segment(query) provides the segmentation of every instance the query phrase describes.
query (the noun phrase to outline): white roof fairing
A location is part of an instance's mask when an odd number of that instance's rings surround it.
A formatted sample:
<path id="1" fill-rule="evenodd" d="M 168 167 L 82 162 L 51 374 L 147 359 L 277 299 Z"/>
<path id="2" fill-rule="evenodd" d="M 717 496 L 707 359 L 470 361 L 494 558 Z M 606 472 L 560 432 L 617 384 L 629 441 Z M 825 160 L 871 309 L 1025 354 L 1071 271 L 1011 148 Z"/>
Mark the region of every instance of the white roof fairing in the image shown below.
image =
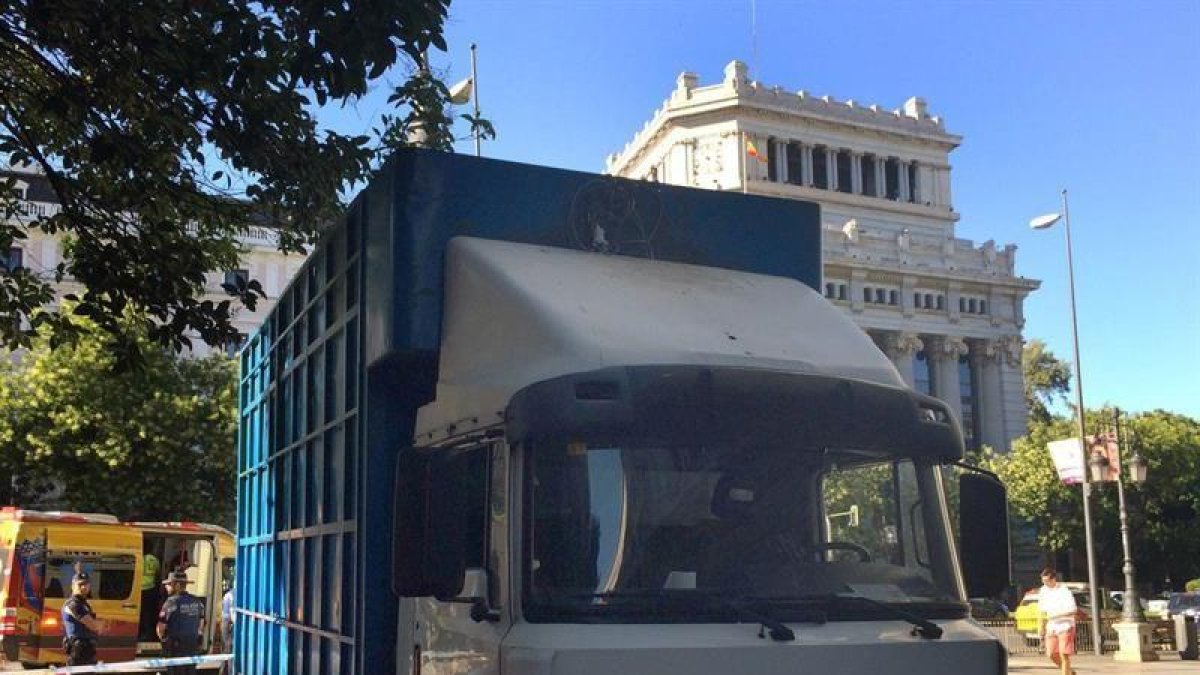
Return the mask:
<path id="1" fill-rule="evenodd" d="M 615 366 L 646 365 L 715 365 L 810 373 L 864 380 L 892 386 L 905 386 L 897 371 L 863 331 L 815 291 L 795 280 L 723 269 L 464 237 L 450 240 L 446 254 L 444 311 L 436 399 L 419 410 L 416 427 L 418 443 L 454 424 L 459 432 L 496 422 L 513 394 L 526 386 L 559 376 Z"/>

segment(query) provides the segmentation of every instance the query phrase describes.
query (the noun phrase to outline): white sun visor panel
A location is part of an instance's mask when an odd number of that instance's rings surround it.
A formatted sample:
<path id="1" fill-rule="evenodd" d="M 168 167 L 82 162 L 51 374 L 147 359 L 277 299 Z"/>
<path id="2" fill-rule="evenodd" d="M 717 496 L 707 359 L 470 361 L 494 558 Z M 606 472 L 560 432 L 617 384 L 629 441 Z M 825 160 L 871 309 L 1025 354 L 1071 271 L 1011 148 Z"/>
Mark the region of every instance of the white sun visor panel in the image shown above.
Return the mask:
<path id="1" fill-rule="evenodd" d="M 812 289 L 795 280 L 713 268 L 464 237 L 449 242 L 445 271 L 445 303 L 436 400 L 418 412 L 416 439 L 452 424 L 467 428 L 495 421 L 513 393 L 530 384 L 562 375 L 613 366 L 687 364 L 759 368 L 852 378 L 893 386 L 904 386 L 896 369 L 859 327 Z"/>

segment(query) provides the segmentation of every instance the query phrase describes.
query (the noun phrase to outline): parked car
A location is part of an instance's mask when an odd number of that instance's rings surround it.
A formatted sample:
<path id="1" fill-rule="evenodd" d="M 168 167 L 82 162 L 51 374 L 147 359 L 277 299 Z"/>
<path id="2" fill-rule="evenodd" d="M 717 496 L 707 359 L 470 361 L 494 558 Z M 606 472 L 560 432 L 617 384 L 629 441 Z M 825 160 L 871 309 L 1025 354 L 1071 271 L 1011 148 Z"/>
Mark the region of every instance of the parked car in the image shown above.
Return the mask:
<path id="1" fill-rule="evenodd" d="M 1027 645 L 1033 646 L 1039 644 L 1041 639 L 1039 632 L 1039 612 L 1038 607 L 1039 589 L 1032 589 L 1024 595 L 1014 614 L 1016 631 L 1023 633 Z M 1090 603 L 1086 584 L 1082 585 L 1072 582 L 1062 584 L 1070 588 L 1078 609 L 1076 620 L 1083 620 L 1088 619 Z"/>
<path id="2" fill-rule="evenodd" d="M 1167 615 L 1168 599 L 1157 598 L 1148 600 L 1145 612 L 1148 618 L 1161 619 L 1165 619 Z"/>
<path id="3" fill-rule="evenodd" d="M 996 600 L 989 598 L 969 598 L 969 603 L 972 617 L 978 620 L 1004 620 L 1009 618 L 1009 609 L 1005 604 Z"/>
<path id="4" fill-rule="evenodd" d="M 1109 591 L 1109 597 L 1112 609 L 1121 610 L 1124 608 L 1124 591 Z M 1147 612 L 1149 608 L 1149 604 L 1146 598 L 1139 597 L 1138 602 L 1143 613 Z"/>
<path id="5" fill-rule="evenodd" d="M 1186 592 L 1184 593 L 1172 593 L 1168 600 L 1166 609 L 1163 617 L 1168 619 L 1180 615 L 1194 617 L 1200 619 L 1200 592 Z"/>

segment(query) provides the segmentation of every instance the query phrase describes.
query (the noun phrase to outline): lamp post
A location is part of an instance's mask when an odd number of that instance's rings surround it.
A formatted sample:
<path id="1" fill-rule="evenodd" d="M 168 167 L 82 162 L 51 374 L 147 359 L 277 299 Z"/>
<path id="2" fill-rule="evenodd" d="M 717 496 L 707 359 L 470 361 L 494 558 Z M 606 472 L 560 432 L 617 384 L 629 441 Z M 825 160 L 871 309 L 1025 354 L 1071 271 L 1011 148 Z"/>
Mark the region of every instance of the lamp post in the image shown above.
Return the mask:
<path id="1" fill-rule="evenodd" d="M 1037 230 L 1048 229 L 1061 219 L 1064 224 L 1068 267 L 1075 371 L 1078 432 L 1081 456 L 1087 457 L 1082 378 L 1080 359 L 1072 251 L 1067 193 L 1064 188 L 1061 192 L 1062 212 L 1040 216 L 1030 221 L 1030 228 Z M 1091 484 L 1085 469 L 1082 481 L 1082 497 L 1087 571 L 1091 609 L 1092 638 L 1095 655 L 1103 655 L 1099 617 L 1099 591 L 1095 572 L 1096 567 L 1090 508 Z"/>
<path id="2" fill-rule="evenodd" d="M 1157 660 L 1158 656 L 1151 643 L 1151 629 L 1146 623 L 1136 591 L 1135 568 L 1132 558 L 1124 484 L 1123 471 L 1118 467 L 1116 483 L 1118 491 L 1120 529 L 1123 549 L 1123 570 L 1125 581 L 1121 622 L 1113 626 L 1119 635 L 1119 648 L 1115 658 L 1120 661 L 1140 662 Z M 1132 442 L 1122 442 L 1120 411 L 1114 407 L 1112 414 L 1113 431 L 1119 448 L 1131 448 L 1134 454 L 1129 458 L 1130 478 L 1131 483 L 1141 483 L 1146 479 L 1147 462 L 1138 452 Z M 1107 458 L 1097 453 L 1090 462 L 1093 480 L 1103 480 L 1108 464 Z"/>

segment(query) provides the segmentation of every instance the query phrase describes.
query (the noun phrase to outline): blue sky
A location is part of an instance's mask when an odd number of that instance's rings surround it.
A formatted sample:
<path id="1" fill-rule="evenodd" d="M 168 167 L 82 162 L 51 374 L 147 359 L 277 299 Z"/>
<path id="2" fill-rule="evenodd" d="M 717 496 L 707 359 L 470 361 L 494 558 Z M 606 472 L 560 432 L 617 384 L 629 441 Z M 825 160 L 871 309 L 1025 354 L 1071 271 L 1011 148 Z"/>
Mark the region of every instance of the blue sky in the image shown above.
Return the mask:
<path id="1" fill-rule="evenodd" d="M 1069 189 L 1086 405 L 1111 403 L 1132 410 L 1163 408 L 1200 417 L 1200 2 L 1181 0 L 1150 2 L 792 2 L 757 0 L 757 50 L 751 41 L 750 0 L 651 2 L 497 1 L 457 0 L 446 31 L 450 53 L 433 55 L 434 66 L 451 82 L 470 74 L 469 43 L 479 44 L 480 100 L 499 137 L 483 146 L 485 156 L 590 171 L 601 171 L 605 155 L 621 148 L 667 96 L 680 70 L 696 71 L 702 84 L 717 82 L 728 60 L 752 61 L 752 77 L 770 85 L 892 108 L 919 94 L 965 143 L 951 155 L 959 237 L 1018 244 L 1018 273 L 1044 282 L 1027 302 L 1025 338 L 1042 338 L 1060 358 L 1072 357 L 1063 230 L 1031 232 L 1028 218 L 1058 209 L 1060 188 Z M 328 119 L 338 127 L 359 132 L 382 106 L 382 91 Z"/>

